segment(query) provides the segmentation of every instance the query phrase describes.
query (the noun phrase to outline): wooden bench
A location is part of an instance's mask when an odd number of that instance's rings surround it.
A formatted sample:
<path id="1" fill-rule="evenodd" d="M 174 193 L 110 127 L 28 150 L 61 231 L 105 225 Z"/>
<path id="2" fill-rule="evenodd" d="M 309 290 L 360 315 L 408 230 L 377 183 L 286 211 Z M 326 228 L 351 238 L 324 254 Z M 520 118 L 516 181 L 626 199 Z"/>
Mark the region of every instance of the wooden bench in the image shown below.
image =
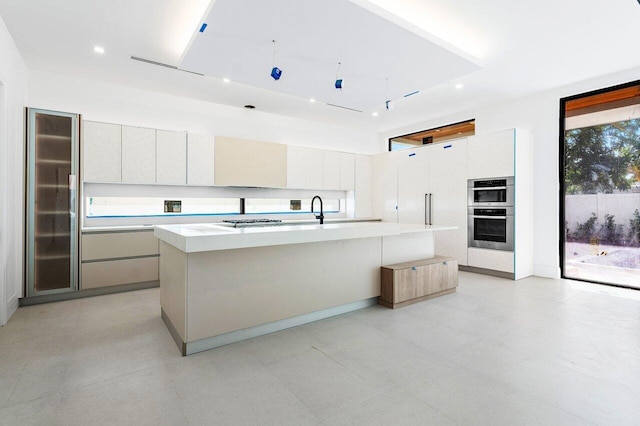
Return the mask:
<path id="1" fill-rule="evenodd" d="M 396 308 L 454 292 L 458 284 L 458 265 L 456 259 L 446 257 L 436 256 L 432 258 L 382 266 L 381 293 L 379 304 L 391 308 Z"/>

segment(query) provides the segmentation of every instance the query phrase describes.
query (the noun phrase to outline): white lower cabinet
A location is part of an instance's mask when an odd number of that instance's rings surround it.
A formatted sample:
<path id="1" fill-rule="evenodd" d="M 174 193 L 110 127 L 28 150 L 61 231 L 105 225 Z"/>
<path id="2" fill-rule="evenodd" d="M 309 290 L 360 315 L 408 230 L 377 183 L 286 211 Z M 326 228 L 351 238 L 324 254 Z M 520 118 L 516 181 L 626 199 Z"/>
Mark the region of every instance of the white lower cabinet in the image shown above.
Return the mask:
<path id="1" fill-rule="evenodd" d="M 82 277 L 82 290 L 104 287 L 153 281 L 159 280 L 159 257 L 149 257 L 151 258 L 131 259 L 85 263 L 82 266 Z"/>
<path id="2" fill-rule="evenodd" d="M 159 243 L 152 230 L 143 231 L 82 233 L 81 245 L 81 290 L 118 285 L 157 281 L 159 277 Z"/>
<path id="3" fill-rule="evenodd" d="M 468 250 L 468 266 L 509 273 L 514 273 L 514 252 L 469 247 Z"/>

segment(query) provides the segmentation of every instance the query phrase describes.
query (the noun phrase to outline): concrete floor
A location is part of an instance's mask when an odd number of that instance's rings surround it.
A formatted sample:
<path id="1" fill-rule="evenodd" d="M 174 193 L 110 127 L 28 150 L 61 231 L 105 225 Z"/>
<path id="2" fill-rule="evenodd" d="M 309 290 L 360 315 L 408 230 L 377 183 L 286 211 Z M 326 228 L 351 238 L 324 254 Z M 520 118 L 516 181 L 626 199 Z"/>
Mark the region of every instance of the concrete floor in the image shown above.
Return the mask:
<path id="1" fill-rule="evenodd" d="M 576 282 L 531 278 L 516 282 L 462 272 L 457 293 L 396 310 L 374 307 L 182 358 L 159 316 L 159 290 L 153 289 L 21 308 L 0 331 L 0 425 L 76 425 L 129 424 L 133 425 L 356 424 L 511 425 L 640 424 L 640 292 Z"/>

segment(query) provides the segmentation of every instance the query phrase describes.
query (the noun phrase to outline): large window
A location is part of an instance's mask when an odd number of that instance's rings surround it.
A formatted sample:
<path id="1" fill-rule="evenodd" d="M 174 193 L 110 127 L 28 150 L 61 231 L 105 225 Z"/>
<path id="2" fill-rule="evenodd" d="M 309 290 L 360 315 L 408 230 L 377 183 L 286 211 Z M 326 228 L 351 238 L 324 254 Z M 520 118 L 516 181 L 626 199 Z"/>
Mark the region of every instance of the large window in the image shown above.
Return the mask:
<path id="1" fill-rule="evenodd" d="M 561 170 L 561 226 L 563 230 L 561 239 L 562 277 L 623 286 L 640 288 L 640 81 L 624 85 L 572 97 L 561 100 L 561 142 L 560 146 Z"/>
<path id="2" fill-rule="evenodd" d="M 207 215 L 240 214 L 240 198 L 198 198 L 168 197 L 123 197 L 97 196 L 95 197 L 85 197 L 85 206 L 86 218 L 111 217 L 139 217 L 162 216 L 193 215 Z"/>
<path id="3" fill-rule="evenodd" d="M 254 198 L 248 198 L 244 200 L 246 214 L 280 214 L 311 213 L 311 199 L 276 199 Z M 323 199 L 323 213 L 341 213 L 341 204 L 344 205 L 344 200 L 336 199 Z M 314 209 L 315 213 L 320 211 L 320 204 L 317 200 Z"/>

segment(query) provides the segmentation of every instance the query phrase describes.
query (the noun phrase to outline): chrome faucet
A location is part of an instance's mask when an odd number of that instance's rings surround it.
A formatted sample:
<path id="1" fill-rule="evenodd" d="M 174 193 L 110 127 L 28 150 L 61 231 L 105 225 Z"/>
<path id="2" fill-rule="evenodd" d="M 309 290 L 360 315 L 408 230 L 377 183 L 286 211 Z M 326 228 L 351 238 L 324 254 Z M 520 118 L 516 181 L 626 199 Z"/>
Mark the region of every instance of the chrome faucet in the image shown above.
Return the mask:
<path id="1" fill-rule="evenodd" d="M 315 195 L 317 196 L 314 196 L 311 202 L 311 212 L 314 213 L 314 203 L 317 198 L 320 202 L 320 214 L 315 216 L 316 218 L 320 220 L 320 224 L 322 225 L 324 221 L 323 206 L 323 202 L 321 198 L 322 197 Z"/>

